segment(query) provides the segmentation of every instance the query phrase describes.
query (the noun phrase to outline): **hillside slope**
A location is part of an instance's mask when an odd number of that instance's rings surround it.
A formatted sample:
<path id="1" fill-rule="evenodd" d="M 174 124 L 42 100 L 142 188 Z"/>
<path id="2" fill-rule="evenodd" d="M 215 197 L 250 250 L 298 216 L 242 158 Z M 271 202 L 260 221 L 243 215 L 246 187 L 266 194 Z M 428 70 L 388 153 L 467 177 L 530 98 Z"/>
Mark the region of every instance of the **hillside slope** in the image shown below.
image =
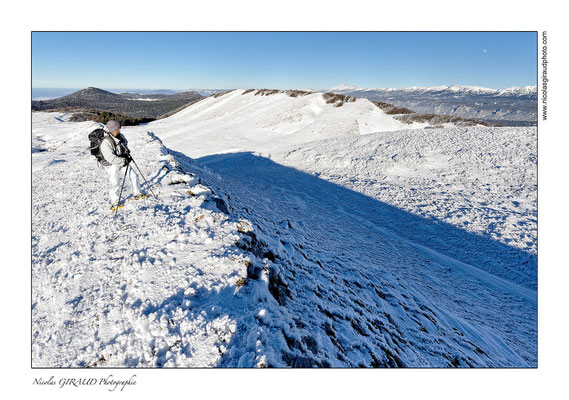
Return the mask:
<path id="1" fill-rule="evenodd" d="M 191 143 L 191 146 L 184 146 L 185 154 L 194 157 L 216 153 L 247 151 L 261 151 L 271 148 L 280 143 L 295 144 L 341 136 L 355 136 L 368 133 L 415 128 L 420 129 L 427 127 L 429 123 L 420 123 L 406 124 L 385 113 L 370 101 L 363 99 L 344 103 L 338 108 L 339 102 L 329 104 L 322 93 L 313 93 L 302 96 L 292 97 L 285 93 L 276 93 L 268 95 L 257 94 L 258 91 L 236 90 L 219 97 L 210 97 L 190 106 L 166 119 L 152 122 L 151 129 L 161 132 L 161 137 L 174 147 L 178 144 Z"/>
<path id="2" fill-rule="evenodd" d="M 239 332 L 246 335 L 250 326 L 253 330 L 258 307 L 255 300 L 269 294 L 263 282 L 247 286 L 247 295 L 243 295 L 250 255 L 235 246 L 241 235 L 238 231 L 238 222 L 228 219 L 225 201 L 198 182 L 199 178 L 189 171 L 183 171 L 155 136 L 146 134 L 134 137 L 128 134 L 133 152 L 142 171 L 151 180 L 158 197 L 132 202 L 129 183 L 125 191 L 126 205 L 115 217 L 110 213 L 106 197 L 106 173 L 98 167 L 87 150 L 86 135 L 98 124 L 65 122 L 68 115 L 36 112 L 33 116 L 33 138 L 37 150 L 32 156 L 34 170 L 32 181 L 32 365 L 36 367 L 111 366 L 214 366 L 227 350 L 228 340 L 239 326 L 246 327 Z M 252 354 L 246 365 L 256 365 L 254 344 L 235 351 Z M 208 174 L 192 163 L 195 172 Z"/>
<path id="3" fill-rule="evenodd" d="M 271 156 L 273 161 L 296 168 L 410 213 L 418 220 L 438 221 L 437 235 L 432 235 L 430 223 L 410 225 L 399 219 L 390 225 L 385 221 L 381 224 L 403 236 L 483 269 L 493 274 L 535 290 L 537 286 L 537 132 L 535 128 L 504 128 L 470 127 L 464 128 L 385 132 L 346 138 L 336 138 L 273 150 Z"/>
<path id="4" fill-rule="evenodd" d="M 319 366 L 514 367 L 536 366 L 536 292 L 500 278 L 399 235 L 384 225 L 384 217 L 403 218 L 397 211 L 381 205 L 376 199 L 249 152 L 211 154 L 200 161 L 217 170 L 217 174 L 190 159 L 185 150 L 205 152 L 204 137 L 189 135 L 179 115 L 142 127 L 124 128 L 134 156 L 159 197 L 131 202 L 113 218 L 105 202 L 106 178 L 87 151 L 86 135 L 96 124 L 69 122 L 64 114 L 34 113 L 32 140 L 35 150 L 32 155 L 32 365 L 37 366 Z M 205 129 L 208 118 L 223 122 L 223 105 L 235 96 L 247 96 L 233 93 L 212 101 L 220 115 L 215 118 L 215 109 L 196 109 L 186 117 Z M 281 134 L 286 123 L 274 121 Z M 438 225 L 429 223 L 434 236 Z M 229 133 L 229 118 L 224 133 Z"/>
<path id="5" fill-rule="evenodd" d="M 391 229 L 422 241 L 446 254 L 470 263 L 480 264 L 482 269 L 532 289 L 536 290 L 537 217 L 537 132 L 535 128 L 464 127 L 460 128 L 426 129 L 420 124 L 413 124 L 417 129 L 409 129 L 392 115 L 387 114 L 365 99 L 344 103 L 341 108 L 326 103 L 321 93 L 292 98 L 283 93 L 267 96 L 255 95 L 255 91 L 235 91 L 217 98 L 208 98 L 165 120 L 153 122 L 146 127 L 156 132 L 169 147 L 195 157 L 215 157 L 216 162 L 244 152 L 267 156 L 274 162 L 297 169 L 360 193 L 424 219 L 443 223 L 437 228 L 440 236 L 429 234 L 430 224 L 420 223 L 416 229 L 397 221 Z M 473 238 L 463 243 L 461 231 L 470 233 Z M 374 134 L 367 131 L 372 127 L 378 129 Z"/>
<path id="6" fill-rule="evenodd" d="M 32 101 L 32 111 L 40 111 L 55 110 L 60 111 L 67 109 L 81 110 L 85 111 L 89 110 L 108 111 L 122 114 L 133 117 L 154 119 L 173 110 L 177 109 L 187 104 L 202 98 L 198 93 L 193 91 L 170 94 L 146 94 L 142 95 L 134 93 L 123 93 L 119 94 L 92 87 L 90 87 L 56 99 Z"/>
<path id="7" fill-rule="evenodd" d="M 277 292 L 284 309 L 295 317 L 296 326 L 300 331 L 292 345 L 297 362 L 307 365 L 321 365 L 323 358 L 321 350 L 325 350 L 325 361 L 338 366 L 536 366 L 536 291 L 486 272 L 483 265 L 461 261 L 452 255 L 464 255 L 460 249 L 475 250 L 473 254 L 489 252 L 517 266 L 515 260 L 521 253 L 450 227 L 438 221 L 421 218 L 341 186 L 248 152 L 205 157 L 198 159 L 221 175 L 237 212 L 257 226 L 273 250 L 270 257 L 277 266 L 286 290 Z M 429 247 L 448 238 L 454 239 L 452 243 Z M 310 349 L 311 338 L 318 338 L 314 349 Z M 451 254 L 445 251 L 462 245 Z"/>

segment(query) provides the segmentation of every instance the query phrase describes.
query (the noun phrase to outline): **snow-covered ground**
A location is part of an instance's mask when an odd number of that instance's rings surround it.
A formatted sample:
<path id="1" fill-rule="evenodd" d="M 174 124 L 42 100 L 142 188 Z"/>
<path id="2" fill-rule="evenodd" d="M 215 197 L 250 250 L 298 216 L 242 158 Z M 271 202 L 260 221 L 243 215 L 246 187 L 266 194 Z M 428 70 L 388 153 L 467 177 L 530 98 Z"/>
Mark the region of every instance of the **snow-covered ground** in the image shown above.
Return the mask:
<path id="1" fill-rule="evenodd" d="M 86 134 L 98 125 L 92 122 L 68 123 L 64 114 L 33 113 L 33 140 L 38 151 L 32 154 L 34 168 L 32 182 L 32 273 L 33 366 L 215 366 L 227 350 L 228 344 L 238 325 L 245 335 L 262 308 L 258 302 L 269 294 L 262 281 L 251 283 L 244 289 L 250 255 L 234 245 L 240 238 L 237 221 L 229 220 L 223 200 L 199 182 L 199 177 L 192 174 L 202 169 L 190 163 L 184 171 L 167 152 L 157 137 L 148 134 L 132 135 L 124 129 L 141 170 L 151 181 L 158 198 L 133 201 L 127 183 L 127 205 L 114 216 L 107 205 L 105 171 L 97 167 L 86 147 Z M 247 346 L 233 348 L 231 361 L 238 366 L 242 355 L 246 366 L 256 365 L 256 341 L 248 338 Z"/>
<path id="2" fill-rule="evenodd" d="M 390 225 L 386 221 L 382 225 L 415 242 L 422 243 L 460 260 L 479 266 L 491 273 L 536 290 L 537 223 L 537 133 L 535 128 L 501 128 L 472 127 L 449 129 L 411 130 L 380 133 L 348 138 L 337 138 L 286 148 L 270 154 L 275 162 L 302 170 L 375 199 L 384 204 L 413 214 L 408 218 L 399 218 Z M 432 235 L 432 224 L 437 224 L 437 236 Z"/>
<path id="3" fill-rule="evenodd" d="M 170 117 L 141 127 L 123 128 L 136 160 L 159 197 L 130 202 L 114 218 L 105 203 L 106 178 L 87 151 L 87 135 L 96 123 L 68 123 L 64 114 L 33 113 L 32 282 L 33 366 L 523 366 L 537 366 L 535 129 L 505 128 L 408 129 L 364 99 L 338 107 L 326 104 L 319 94 L 292 98 L 284 94 L 261 96 L 238 91 L 201 101 Z"/>
<path id="4" fill-rule="evenodd" d="M 341 136 L 354 136 L 375 132 L 427 127 L 426 123 L 405 124 L 386 114 L 367 99 L 358 99 L 353 102 L 346 102 L 340 107 L 336 107 L 332 104 L 327 104 L 321 93 L 315 93 L 304 96 L 292 97 L 284 93 L 278 93 L 267 96 L 255 95 L 255 91 L 235 90 L 223 96 L 207 98 L 192 105 L 172 116 L 152 123 L 152 129 L 159 131 L 172 147 L 183 146 L 187 155 L 193 157 L 211 154 L 244 151 L 260 151 L 274 148 L 278 145 L 290 145 Z M 191 142 L 186 141 L 191 136 Z"/>

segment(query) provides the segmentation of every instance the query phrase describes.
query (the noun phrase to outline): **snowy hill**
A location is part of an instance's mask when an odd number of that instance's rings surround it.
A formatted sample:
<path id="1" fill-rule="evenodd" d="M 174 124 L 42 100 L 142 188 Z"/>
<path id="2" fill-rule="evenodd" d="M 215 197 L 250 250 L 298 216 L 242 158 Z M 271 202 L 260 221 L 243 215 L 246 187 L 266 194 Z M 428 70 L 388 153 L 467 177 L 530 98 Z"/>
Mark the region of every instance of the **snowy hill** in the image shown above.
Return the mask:
<path id="1" fill-rule="evenodd" d="M 143 94 L 128 92 L 119 94 L 93 87 L 89 87 L 61 97 L 48 100 L 32 100 L 32 110 L 35 111 L 88 111 L 109 111 L 122 114 L 131 117 L 154 119 L 162 115 L 177 109 L 192 102 L 203 98 L 198 93 L 193 91 L 187 92 L 180 92 L 172 94 Z"/>
<path id="2" fill-rule="evenodd" d="M 219 97 L 210 97 L 192 105 L 168 118 L 153 122 L 152 128 L 163 132 L 162 139 L 166 139 L 175 148 L 177 143 L 186 143 L 188 138 L 192 137 L 191 146 L 184 146 L 187 155 L 194 157 L 211 154 L 213 149 L 217 152 L 258 151 L 274 147 L 278 143 L 294 144 L 341 136 L 355 136 L 375 132 L 430 127 L 429 123 L 417 123 L 407 124 L 384 112 L 374 104 L 366 99 L 345 102 L 328 99 L 321 93 L 310 93 L 293 97 L 285 92 L 269 91 L 270 95 L 264 95 L 252 90 L 236 90 Z"/>
<path id="3" fill-rule="evenodd" d="M 517 122 L 519 124 L 532 122 L 537 120 L 537 86 L 511 87 L 500 90 L 473 86 L 464 86 L 454 85 L 450 86 L 412 87 L 400 89 L 386 88 L 362 88 L 345 84 L 327 90 L 331 92 L 364 98 L 374 101 L 381 101 L 408 108 L 421 113 L 431 113 L 470 118 L 488 121 L 497 121 L 505 124 Z"/>
<path id="4" fill-rule="evenodd" d="M 123 129 L 135 159 L 159 197 L 131 201 L 113 218 L 105 202 L 106 178 L 88 153 L 86 135 L 97 124 L 67 122 L 64 113 L 33 113 L 32 152 L 32 365 L 37 366 L 231 366 L 411 367 L 536 366 L 537 358 L 535 222 L 535 129 L 527 128 L 410 129 L 363 98 L 334 107 L 318 93 L 292 97 L 283 92 L 265 96 L 245 91 L 234 91 L 222 96 L 207 98 L 163 120 Z"/>

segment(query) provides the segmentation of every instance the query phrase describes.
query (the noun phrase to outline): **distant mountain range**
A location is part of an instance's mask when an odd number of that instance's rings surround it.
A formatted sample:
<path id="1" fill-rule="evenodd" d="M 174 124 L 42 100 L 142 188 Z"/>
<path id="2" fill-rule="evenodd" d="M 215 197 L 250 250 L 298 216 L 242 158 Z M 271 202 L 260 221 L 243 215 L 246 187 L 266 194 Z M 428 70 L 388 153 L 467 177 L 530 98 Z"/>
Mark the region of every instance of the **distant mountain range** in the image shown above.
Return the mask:
<path id="1" fill-rule="evenodd" d="M 170 94 L 166 94 L 154 93 L 150 94 L 130 93 L 121 93 L 119 94 L 92 87 L 89 87 L 59 98 L 48 100 L 32 101 L 32 111 L 73 111 L 78 112 L 101 111 L 107 111 L 121 114 L 132 117 L 139 118 L 155 119 L 178 108 L 203 98 L 200 94 L 195 91 L 182 92 Z"/>
<path id="2" fill-rule="evenodd" d="M 363 88 L 355 86 L 342 85 L 326 91 L 357 97 L 362 97 L 374 101 L 380 101 L 409 108 L 417 112 L 426 113 L 441 114 L 465 118 L 471 118 L 508 125 L 532 125 L 537 121 L 537 86 L 511 87 L 501 90 L 472 86 L 457 86 L 411 87 L 402 89 L 382 88 Z"/>
<path id="3" fill-rule="evenodd" d="M 228 91 L 225 89 L 191 89 L 183 90 L 161 89 L 142 89 L 108 88 L 106 89 L 102 89 L 109 92 L 118 94 L 125 93 L 150 94 L 165 94 L 169 95 L 178 93 L 195 91 L 202 96 L 206 97 L 216 93 Z M 41 101 L 50 100 L 68 95 L 80 90 L 80 88 L 38 88 L 34 87 L 32 90 L 32 100 L 37 101 Z"/>
<path id="4" fill-rule="evenodd" d="M 374 102 L 387 103 L 395 106 L 408 108 L 420 114 L 429 114 L 444 115 L 466 119 L 473 119 L 499 125 L 535 125 L 537 120 L 537 86 L 512 87 L 500 90 L 473 86 L 456 86 L 411 87 L 402 89 L 382 88 L 363 88 L 355 86 L 342 85 L 324 91 L 348 96 L 364 98 Z M 106 111 L 142 120 L 151 120 L 170 115 L 187 105 L 202 98 L 222 92 L 222 89 L 198 89 L 181 92 L 169 90 L 158 90 L 148 94 L 146 90 L 134 90 L 120 93 L 89 87 L 61 97 L 45 100 L 32 100 L 32 111 L 99 112 Z"/>

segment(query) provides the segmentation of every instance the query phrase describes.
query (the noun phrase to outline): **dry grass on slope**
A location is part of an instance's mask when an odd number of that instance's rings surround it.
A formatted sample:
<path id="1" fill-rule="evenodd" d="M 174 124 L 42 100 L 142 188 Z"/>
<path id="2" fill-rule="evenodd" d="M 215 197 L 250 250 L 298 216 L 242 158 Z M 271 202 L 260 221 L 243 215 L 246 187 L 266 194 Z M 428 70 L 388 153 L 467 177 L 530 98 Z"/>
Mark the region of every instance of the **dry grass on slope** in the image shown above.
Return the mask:
<path id="1" fill-rule="evenodd" d="M 325 100 L 327 104 L 333 104 L 335 108 L 336 107 L 341 107 L 344 103 L 351 102 L 355 102 L 356 98 L 352 96 L 347 96 L 339 94 L 331 93 L 327 92 L 322 95 L 323 99 Z"/>
<path id="2" fill-rule="evenodd" d="M 419 123 L 428 123 L 430 126 L 437 127 L 441 126 L 446 123 L 453 123 L 458 126 L 474 126 L 478 125 L 489 126 L 500 126 L 498 125 L 492 125 L 482 121 L 473 119 L 467 119 L 459 117 L 452 117 L 447 115 L 427 114 L 421 114 L 405 107 L 392 105 L 384 102 L 378 101 L 373 103 L 379 108 L 387 114 L 394 115 L 394 118 L 406 124 Z"/>

